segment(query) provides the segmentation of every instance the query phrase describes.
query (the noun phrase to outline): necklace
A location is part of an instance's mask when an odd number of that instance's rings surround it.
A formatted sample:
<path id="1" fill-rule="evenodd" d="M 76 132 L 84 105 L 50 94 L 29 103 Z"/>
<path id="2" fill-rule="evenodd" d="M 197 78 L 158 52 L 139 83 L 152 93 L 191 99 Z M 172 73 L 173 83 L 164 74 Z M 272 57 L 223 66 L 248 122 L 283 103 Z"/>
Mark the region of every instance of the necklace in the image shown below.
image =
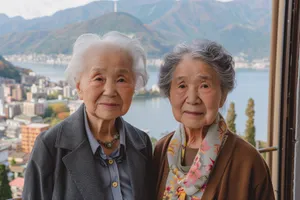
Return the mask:
<path id="1" fill-rule="evenodd" d="M 101 144 L 105 147 L 105 148 L 110 149 L 112 148 L 114 143 L 118 140 L 120 139 L 120 137 L 119 133 L 117 133 L 113 136 L 115 137 L 109 142 L 103 142 L 99 140 L 96 140 Z"/>

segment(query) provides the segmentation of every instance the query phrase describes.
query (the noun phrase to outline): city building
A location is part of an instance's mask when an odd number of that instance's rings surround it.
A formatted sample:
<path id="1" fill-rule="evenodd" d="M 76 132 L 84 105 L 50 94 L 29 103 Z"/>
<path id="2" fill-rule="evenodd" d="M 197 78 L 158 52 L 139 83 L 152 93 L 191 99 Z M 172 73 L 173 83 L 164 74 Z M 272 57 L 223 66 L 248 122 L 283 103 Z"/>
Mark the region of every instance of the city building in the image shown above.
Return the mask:
<path id="1" fill-rule="evenodd" d="M 21 147 L 21 139 L 19 138 L 10 138 L 4 137 L 6 138 L 2 138 L 0 141 L 2 145 L 8 145 L 10 146 L 10 150 L 17 151 L 17 152 L 21 152 L 22 148 Z"/>
<path id="2" fill-rule="evenodd" d="M 22 123 L 21 123 L 18 121 L 11 119 L 7 119 L 6 122 L 6 128 L 5 133 L 6 137 L 11 138 L 19 138 L 20 136 L 20 128 Z"/>
<path id="3" fill-rule="evenodd" d="M 20 84 L 15 84 L 12 88 L 12 99 L 16 100 L 17 101 L 22 101 L 23 99 L 23 94 L 22 96 L 23 91 L 22 93 L 22 88 Z"/>
<path id="4" fill-rule="evenodd" d="M 2 84 L 2 85 L 4 92 L 4 97 L 11 96 L 11 89 L 10 85 L 12 84 Z"/>
<path id="5" fill-rule="evenodd" d="M 0 99 L 0 116 L 4 116 L 5 115 L 4 112 L 4 103 L 5 105 L 4 100 Z"/>
<path id="6" fill-rule="evenodd" d="M 22 113 L 22 109 L 21 104 L 16 102 L 12 102 L 12 103 L 5 104 L 4 107 L 4 114 L 6 117 L 7 118 L 12 119 L 14 116 L 19 115 Z"/>
<path id="7" fill-rule="evenodd" d="M 0 117 L 0 139 L 4 137 L 5 135 L 6 127 L 7 127 L 5 119 L 5 117 L 1 116 Z"/>
<path id="8" fill-rule="evenodd" d="M 36 79 L 36 76 L 26 75 L 28 74 L 22 74 L 21 77 L 21 84 L 27 85 L 31 85 L 35 83 Z"/>
<path id="9" fill-rule="evenodd" d="M 8 162 L 12 162 L 13 159 L 15 161 L 16 165 L 26 164 L 29 159 L 30 155 L 29 153 L 20 152 L 19 150 L 19 152 L 15 151 L 10 151 L 8 157 Z"/>
<path id="10" fill-rule="evenodd" d="M 32 94 L 37 93 L 38 93 L 39 89 L 34 83 L 31 87 L 31 93 L 34 93 Z"/>
<path id="11" fill-rule="evenodd" d="M 28 115 L 22 114 L 17 116 L 16 116 L 12 119 L 15 119 L 13 120 L 20 123 L 21 124 L 27 125 L 33 123 L 41 123 L 43 122 L 43 118 L 39 116 L 35 115 Z"/>
<path id="12" fill-rule="evenodd" d="M 24 185 L 24 178 L 20 177 L 15 178 L 17 179 L 12 180 L 9 184 L 11 188 L 12 194 L 12 198 L 21 198 L 22 196 L 23 189 Z"/>
<path id="13" fill-rule="evenodd" d="M 59 95 L 63 95 L 63 88 L 59 87 L 60 86 L 56 86 L 54 87 L 48 88 L 47 93 L 47 95 L 51 95 L 55 94 Z"/>
<path id="14" fill-rule="evenodd" d="M 5 98 L 4 93 L 4 86 L 2 85 L 0 85 L 0 101 L 4 101 Z"/>
<path id="15" fill-rule="evenodd" d="M 63 89 L 63 96 L 66 98 L 70 98 L 71 96 L 71 91 L 72 93 L 71 88 L 71 87 L 67 85 L 67 87 L 66 85 Z"/>
<path id="16" fill-rule="evenodd" d="M 28 92 L 27 94 L 26 92 L 27 101 L 31 101 L 39 99 L 46 99 L 47 97 L 47 93 L 43 93 L 43 92 L 36 93 Z"/>
<path id="17" fill-rule="evenodd" d="M 6 127 L 1 125 L 0 126 L 0 139 L 4 137 L 5 135 Z"/>
<path id="18" fill-rule="evenodd" d="M 8 159 L 8 155 L 9 147 L 11 146 L 7 145 L 4 145 L 6 144 L 2 145 L 1 143 L 0 148 L 0 164 L 4 164 L 6 163 Z"/>
<path id="19" fill-rule="evenodd" d="M 23 113 L 26 115 L 32 116 L 33 115 L 43 115 L 45 111 L 45 105 L 43 103 L 33 102 L 23 102 Z"/>
<path id="20" fill-rule="evenodd" d="M 39 89 L 43 90 L 45 88 L 46 84 L 46 79 L 42 78 L 41 78 L 39 80 Z"/>
<path id="21" fill-rule="evenodd" d="M 10 172 L 11 172 L 14 174 L 14 178 L 20 177 L 24 177 L 24 173 L 27 165 L 28 159 L 29 161 L 30 154 L 28 153 L 12 151 L 10 152 L 9 153 L 8 160 Z"/>
<path id="22" fill-rule="evenodd" d="M 26 153 L 30 153 L 32 150 L 36 138 L 40 133 L 49 129 L 50 125 L 46 124 L 42 124 L 34 123 L 35 124 L 23 125 L 21 126 L 22 142 L 22 151 Z"/>
<path id="23" fill-rule="evenodd" d="M 160 89 L 158 85 L 156 84 L 152 85 L 152 89 L 151 87 L 152 92 L 158 92 L 159 94 L 160 90 Z"/>

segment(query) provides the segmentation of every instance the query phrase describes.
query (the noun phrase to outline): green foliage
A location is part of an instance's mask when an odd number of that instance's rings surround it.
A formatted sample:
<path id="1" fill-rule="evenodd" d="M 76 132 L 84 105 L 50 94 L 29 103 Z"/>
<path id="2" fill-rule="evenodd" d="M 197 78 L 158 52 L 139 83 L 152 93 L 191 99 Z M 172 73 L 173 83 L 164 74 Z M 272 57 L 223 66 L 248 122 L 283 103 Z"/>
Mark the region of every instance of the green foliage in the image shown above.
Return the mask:
<path id="1" fill-rule="evenodd" d="M 152 136 L 151 138 L 150 136 L 150 139 L 152 144 L 153 150 L 157 142 L 157 139 L 156 138 Z"/>
<path id="2" fill-rule="evenodd" d="M 246 122 L 245 139 L 247 141 L 255 147 L 256 146 L 255 137 L 255 131 L 254 118 L 255 114 L 254 105 L 255 107 L 254 101 L 251 97 L 248 101 L 248 104 L 245 113 L 246 114 L 248 118 Z"/>
<path id="3" fill-rule="evenodd" d="M 50 126 L 54 126 L 63 120 L 57 118 L 53 118 L 51 121 Z"/>
<path id="4" fill-rule="evenodd" d="M 55 103 L 57 104 L 52 104 L 48 107 L 51 107 L 53 111 L 55 114 L 56 117 L 58 113 L 65 112 L 69 112 L 69 108 L 63 103 Z"/>
<path id="5" fill-rule="evenodd" d="M 48 106 L 45 110 L 45 112 L 43 118 L 50 118 L 54 116 L 55 114 L 51 106 Z"/>
<path id="6" fill-rule="evenodd" d="M 48 117 L 43 119 L 43 123 L 50 124 L 52 119 L 52 117 Z"/>
<path id="7" fill-rule="evenodd" d="M 13 158 L 10 163 L 11 166 L 16 165 L 16 162 L 14 158 Z"/>
<path id="8" fill-rule="evenodd" d="M 12 193 L 10 188 L 7 174 L 8 172 L 5 165 L 1 164 L 0 167 L 0 200 L 4 200 L 8 199 L 12 197 Z"/>
<path id="9" fill-rule="evenodd" d="M 63 103 L 55 103 L 57 104 L 53 104 L 49 105 L 45 111 L 44 118 L 44 123 L 47 123 L 51 125 L 49 126 L 53 126 L 60 122 L 70 115 L 69 111 L 70 112 L 68 107 Z"/>
<path id="10" fill-rule="evenodd" d="M 1 74 L 0 76 L 3 77 L 11 79 L 13 79 L 18 83 L 20 83 L 21 79 L 21 77 L 20 73 L 16 67 L 14 65 L 7 61 L 0 55 L 0 74 Z"/>
<path id="11" fill-rule="evenodd" d="M 236 127 L 235 120 L 237 116 L 236 113 L 235 109 L 235 105 L 232 101 L 230 104 L 230 106 L 228 110 L 226 119 L 227 125 L 230 131 L 233 131 L 231 132 L 236 133 Z"/>
<path id="12" fill-rule="evenodd" d="M 57 118 L 61 120 L 63 120 L 69 116 L 70 116 L 70 112 L 61 112 L 57 114 Z"/>
<path id="13" fill-rule="evenodd" d="M 58 99 L 58 97 L 59 93 L 57 92 L 55 92 L 52 94 L 47 95 L 47 100 L 53 100 Z"/>

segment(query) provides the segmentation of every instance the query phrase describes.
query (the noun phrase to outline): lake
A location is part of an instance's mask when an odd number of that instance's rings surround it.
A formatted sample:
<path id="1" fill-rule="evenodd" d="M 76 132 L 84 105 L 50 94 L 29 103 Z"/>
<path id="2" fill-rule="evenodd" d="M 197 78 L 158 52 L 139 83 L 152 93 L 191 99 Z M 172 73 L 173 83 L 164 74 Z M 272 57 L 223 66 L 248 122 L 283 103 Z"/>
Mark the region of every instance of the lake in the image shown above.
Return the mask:
<path id="1" fill-rule="evenodd" d="M 249 98 L 253 98 L 255 102 L 255 115 L 256 139 L 267 141 L 267 135 L 268 105 L 269 71 L 265 70 L 263 71 L 247 70 L 238 70 L 236 73 L 236 87 L 233 92 L 229 94 L 225 105 L 221 110 L 225 118 L 228 106 L 229 107 L 230 102 L 235 102 L 235 108 L 237 113 L 236 126 L 237 132 L 241 134 L 244 133 L 246 121 L 245 111 L 247 104 Z M 129 111 L 124 117 L 131 124 L 141 129 L 145 129 L 149 130 L 149 135 L 160 138 L 162 133 L 170 132 L 177 128 L 177 123 L 173 117 L 168 99 L 162 98 L 154 98 L 156 99 L 138 100 L 134 100 Z M 64 71 L 66 66 L 51 65 L 20 63 L 15 63 L 14 64 L 18 66 L 30 69 L 38 74 L 49 77 L 53 81 L 64 80 Z M 157 83 L 158 77 L 158 71 L 152 70 L 148 72 L 150 77 L 146 88 L 151 88 L 152 85 Z"/>

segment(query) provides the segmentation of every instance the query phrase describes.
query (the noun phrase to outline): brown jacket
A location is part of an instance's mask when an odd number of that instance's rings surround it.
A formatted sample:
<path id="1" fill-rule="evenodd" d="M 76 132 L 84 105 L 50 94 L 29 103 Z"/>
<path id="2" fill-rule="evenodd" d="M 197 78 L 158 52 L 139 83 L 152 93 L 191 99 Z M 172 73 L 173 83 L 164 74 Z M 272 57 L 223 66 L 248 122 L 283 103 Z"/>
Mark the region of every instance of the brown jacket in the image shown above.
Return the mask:
<path id="1" fill-rule="evenodd" d="M 207 187 L 201 200 L 274 200 L 274 193 L 268 167 L 264 160 L 256 149 L 238 136 L 228 131 L 228 138 L 215 164 L 215 167 L 210 176 Z M 169 142 L 174 133 L 170 133 L 170 134 L 161 139 L 157 144 L 155 148 L 153 162 L 154 176 L 156 184 L 156 199 L 161 200 L 164 192 L 166 181 L 169 171 L 168 167 L 167 154 L 166 154 Z"/>

